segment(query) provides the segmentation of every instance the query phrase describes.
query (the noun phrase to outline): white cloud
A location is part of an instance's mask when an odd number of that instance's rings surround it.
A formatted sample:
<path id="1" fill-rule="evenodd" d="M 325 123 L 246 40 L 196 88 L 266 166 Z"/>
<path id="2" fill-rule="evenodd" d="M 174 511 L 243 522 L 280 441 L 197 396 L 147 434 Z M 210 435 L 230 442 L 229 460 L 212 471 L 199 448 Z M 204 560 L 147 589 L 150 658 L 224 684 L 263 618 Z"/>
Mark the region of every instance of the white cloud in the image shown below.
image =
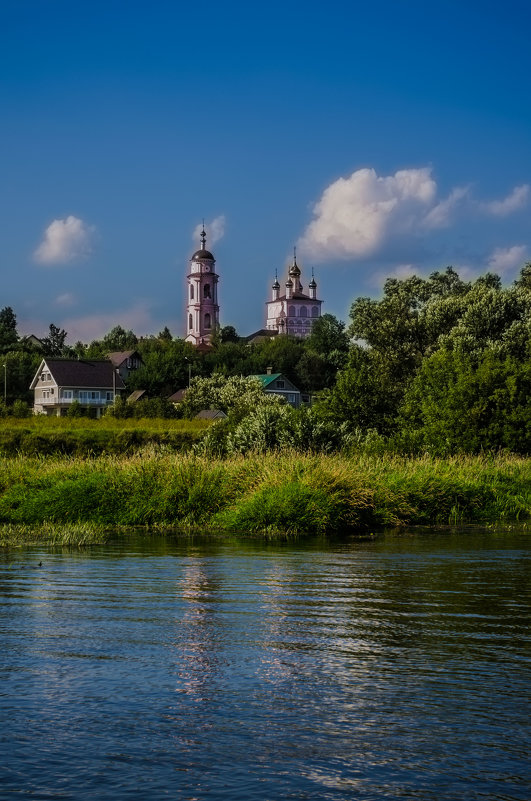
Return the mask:
<path id="1" fill-rule="evenodd" d="M 43 240 L 34 253 L 34 257 L 37 262 L 48 265 L 55 264 L 62 264 L 86 258 L 92 253 L 92 242 L 95 229 L 71 214 L 65 219 L 56 219 L 45 230 Z"/>
<path id="2" fill-rule="evenodd" d="M 525 245 L 515 245 L 508 248 L 496 248 L 489 257 L 487 265 L 489 270 L 502 275 L 522 266 L 524 264 L 528 250 Z"/>
<path id="3" fill-rule="evenodd" d="M 505 198 L 501 200 L 481 203 L 480 207 L 485 213 L 499 217 L 505 217 L 522 208 L 526 205 L 530 188 L 528 184 L 514 187 L 511 193 Z"/>
<path id="4" fill-rule="evenodd" d="M 54 301 L 56 305 L 66 307 L 70 307 L 76 304 L 77 300 L 76 296 L 72 293 L 67 292 L 61 294 L 56 297 Z"/>
<path id="5" fill-rule="evenodd" d="M 315 219 L 309 224 L 299 242 L 303 254 L 316 260 L 333 257 L 342 259 L 366 257 L 376 252 L 392 234 L 410 232 L 419 227 L 433 206 L 438 186 L 431 176 L 431 168 L 425 168 L 401 170 L 390 176 L 378 176 L 374 169 L 365 168 L 355 171 L 348 179 L 340 178 L 325 189 L 321 198 L 314 208 Z"/>
<path id="6" fill-rule="evenodd" d="M 214 244 L 224 237 L 226 219 L 224 215 L 219 215 L 209 223 L 205 223 L 205 228 L 207 243 L 207 247 Z M 200 224 L 195 227 L 193 234 L 194 243 L 200 241 L 201 233 L 203 228 L 203 224 Z"/>
<path id="7" fill-rule="evenodd" d="M 467 197 L 469 191 L 469 187 L 455 187 L 445 200 L 441 201 L 430 210 L 424 219 L 424 225 L 428 228 L 441 228 L 450 225 L 452 221 L 453 212 L 462 200 Z"/>

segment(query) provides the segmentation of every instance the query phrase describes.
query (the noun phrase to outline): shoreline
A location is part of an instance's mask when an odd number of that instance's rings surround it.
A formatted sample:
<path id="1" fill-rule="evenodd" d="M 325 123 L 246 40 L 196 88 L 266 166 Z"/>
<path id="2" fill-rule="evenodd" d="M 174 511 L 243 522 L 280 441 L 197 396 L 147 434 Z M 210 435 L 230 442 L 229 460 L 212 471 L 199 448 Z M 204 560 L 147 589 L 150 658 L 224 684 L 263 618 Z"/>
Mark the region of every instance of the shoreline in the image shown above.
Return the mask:
<path id="1" fill-rule="evenodd" d="M 95 544 L 102 541 L 105 532 L 138 530 L 182 537 L 209 531 L 218 536 L 242 536 L 279 539 L 340 533 L 362 535 L 372 531 L 411 526 L 491 526 L 525 521 L 531 517 L 531 460 L 507 454 L 476 457 L 454 457 L 446 459 L 355 455 L 313 455 L 288 451 L 217 460 L 188 454 L 140 453 L 129 457 L 101 456 L 96 458 L 20 457 L 0 459 L 0 544 L 35 541 L 35 529 L 42 528 L 41 542 L 65 544 Z"/>

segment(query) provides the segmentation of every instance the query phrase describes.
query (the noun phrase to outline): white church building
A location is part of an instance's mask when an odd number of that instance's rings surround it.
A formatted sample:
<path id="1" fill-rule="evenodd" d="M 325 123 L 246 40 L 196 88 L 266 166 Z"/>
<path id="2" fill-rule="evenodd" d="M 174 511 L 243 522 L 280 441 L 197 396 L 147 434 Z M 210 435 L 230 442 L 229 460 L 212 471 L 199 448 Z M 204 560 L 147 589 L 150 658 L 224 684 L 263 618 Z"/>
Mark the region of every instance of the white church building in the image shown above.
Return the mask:
<path id="1" fill-rule="evenodd" d="M 301 282 L 301 271 L 296 260 L 296 249 L 294 249 L 293 263 L 288 267 L 288 275 L 285 285 L 285 292 L 281 294 L 281 286 L 276 276 L 272 288 L 272 299 L 266 302 L 266 327 L 257 333 L 271 336 L 286 334 L 300 338 L 307 338 L 311 333 L 313 324 L 321 315 L 322 300 L 317 299 L 317 285 L 313 274 L 306 293 Z M 212 253 L 206 249 L 206 234 L 203 225 L 200 248 L 192 255 L 187 276 L 186 340 L 196 346 L 209 345 L 213 335 L 219 327 L 218 281 L 219 277 L 215 268 L 216 261 Z"/>
<path id="2" fill-rule="evenodd" d="M 276 277 L 272 287 L 272 299 L 266 303 L 266 330 L 280 334 L 288 334 L 300 338 L 307 338 L 311 333 L 313 324 L 321 315 L 322 300 L 317 299 L 317 284 L 313 275 L 308 287 L 308 293 L 305 293 L 301 280 L 301 272 L 296 260 L 296 251 L 295 248 L 293 262 L 289 267 L 284 294 L 280 294 L 281 287 Z"/>

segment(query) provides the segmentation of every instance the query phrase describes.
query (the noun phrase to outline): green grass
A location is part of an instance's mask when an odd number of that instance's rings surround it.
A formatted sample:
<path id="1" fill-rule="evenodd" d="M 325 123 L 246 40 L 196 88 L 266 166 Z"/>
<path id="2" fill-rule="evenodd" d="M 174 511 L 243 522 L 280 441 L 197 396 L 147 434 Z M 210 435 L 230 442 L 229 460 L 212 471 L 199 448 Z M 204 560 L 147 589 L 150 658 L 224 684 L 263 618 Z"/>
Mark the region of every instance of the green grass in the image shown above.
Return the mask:
<path id="1" fill-rule="evenodd" d="M 131 454 L 148 445 L 153 445 L 177 452 L 189 450 L 204 434 L 211 422 L 199 420 L 129 419 L 123 420 L 105 417 L 101 419 L 45 417 L 41 415 L 25 419 L 5 418 L 0 421 L 0 455 L 13 456 L 20 454 L 31 456 L 58 454 L 80 456 L 96 456 L 104 454 Z"/>
<path id="2" fill-rule="evenodd" d="M 113 527 L 152 527 L 187 532 L 196 530 L 229 531 L 247 534 L 306 534 L 361 531 L 388 526 L 423 525 L 489 524 L 528 519 L 531 514 L 531 460 L 512 456 L 405 459 L 390 457 L 304 455 L 292 452 L 234 458 L 218 461 L 189 454 L 169 454 L 153 448 L 129 457 L 106 455 L 97 458 L 55 457 L 32 457 L 0 458 L 0 524 L 33 528 L 52 524 L 67 532 L 69 526 L 87 525 L 92 532 Z"/>

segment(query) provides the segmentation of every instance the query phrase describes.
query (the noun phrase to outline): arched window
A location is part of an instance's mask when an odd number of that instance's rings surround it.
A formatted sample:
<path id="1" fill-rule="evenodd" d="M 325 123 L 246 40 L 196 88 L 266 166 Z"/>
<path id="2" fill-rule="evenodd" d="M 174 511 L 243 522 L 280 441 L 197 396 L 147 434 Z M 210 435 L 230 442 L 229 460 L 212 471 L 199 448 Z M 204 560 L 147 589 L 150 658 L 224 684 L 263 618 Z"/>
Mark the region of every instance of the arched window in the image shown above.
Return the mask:
<path id="1" fill-rule="evenodd" d="M 305 318 L 309 315 L 308 314 L 307 307 L 303 306 L 300 308 L 299 315 L 300 317 Z"/>
<path id="2" fill-rule="evenodd" d="M 319 315 L 319 310 L 318 306 L 313 306 L 312 309 L 312 316 L 313 318 L 317 318 Z"/>
<path id="3" fill-rule="evenodd" d="M 210 329 L 211 327 L 211 317 L 210 313 L 206 313 L 204 317 L 204 324 L 206 329 Z"/>
<path id="4" fill-rule="evenodd" d="M 193 300 L 194 298 L 194 288 L 193 284 L 190 284 L 190 299 Z"/>
<path id="5" fill-rule="evenodd" d="M 288 309 L 288 316 L 291 317 L 295 317 L 296 315 L 296 310 L 294 306 L 290 306 Z"/>
<path id="6" fill-rule="evenodd" d="M 210 284 L 205 284 L 204 287 L 203 292 L 204 290 L 204 298 L 206 299 L 210 299 L 211 297 L 211 295 Z"/>
<path id="7" fill-rule="evenodd" d="M 188 324 L 189 330 L 192 330 L 193 326 L 193 323 L 192 316 L 190 313 L 188 319 Z"/>

